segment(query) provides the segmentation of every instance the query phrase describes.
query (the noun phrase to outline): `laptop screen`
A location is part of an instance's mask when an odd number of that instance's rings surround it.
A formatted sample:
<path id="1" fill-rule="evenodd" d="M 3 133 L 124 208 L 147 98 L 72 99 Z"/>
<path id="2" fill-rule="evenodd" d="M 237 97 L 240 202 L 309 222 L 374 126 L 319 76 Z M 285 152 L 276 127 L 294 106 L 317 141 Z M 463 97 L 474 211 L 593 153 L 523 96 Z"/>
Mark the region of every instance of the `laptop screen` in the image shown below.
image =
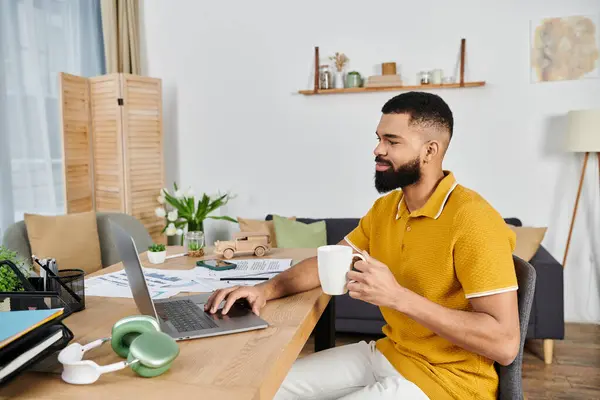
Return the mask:
<path id="1" fill-rule="evenodd" d="M 151 316 L 158 320 L 158 318 L 143 272 L 136 247 L 132 237 L 122 228 L 114 222 L 110 221 L 111 228 L 113 235 L 113 240 L 118 248 L 125 271 L 128 278 L 129 285 L 135 302 L 138 309 L 141 314 Z"/>

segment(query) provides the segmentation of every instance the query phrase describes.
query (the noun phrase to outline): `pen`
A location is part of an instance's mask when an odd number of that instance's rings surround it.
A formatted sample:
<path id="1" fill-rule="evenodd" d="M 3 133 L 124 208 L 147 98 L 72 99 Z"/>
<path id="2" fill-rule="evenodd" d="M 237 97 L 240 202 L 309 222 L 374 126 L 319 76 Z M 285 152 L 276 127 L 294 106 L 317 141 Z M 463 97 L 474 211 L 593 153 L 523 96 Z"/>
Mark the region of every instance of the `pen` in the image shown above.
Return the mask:
<path id="1" fill-rule="evenodd" d="M 177 258 L 178 257 L 186 256 L 189 253 L 178 253 L 180 254 L 175 254 L 167 256 L 166 257 L 165 259 Z"/>

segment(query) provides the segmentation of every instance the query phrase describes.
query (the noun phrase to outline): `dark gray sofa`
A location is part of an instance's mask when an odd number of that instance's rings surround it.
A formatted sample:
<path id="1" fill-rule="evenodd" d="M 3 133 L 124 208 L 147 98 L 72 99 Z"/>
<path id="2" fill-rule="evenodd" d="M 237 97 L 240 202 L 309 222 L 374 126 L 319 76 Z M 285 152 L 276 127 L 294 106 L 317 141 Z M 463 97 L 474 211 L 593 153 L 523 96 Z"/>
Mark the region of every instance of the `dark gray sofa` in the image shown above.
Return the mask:
<path id="1" fill-rule="evenodd" d="M 528 327 L 527 338 L 532 339 L 564 339 L 564 308 L 563 285 L 563 267 L 542 245 L 530 262 L 535 269 L 537 274 L 535 295 Z M 348 295 L 336 297 L 335 306 L 335 328 L 337 332 L 342 332 L 381 335 L 385 322 L 378 308 L 370 304 L 350 298 Z M 297 218 L 298 222 L 309 223 L 324 220 L 326 224 L 328 244 L 336 244 L 358 225 L 359 219 L 353 218 L 327 218 L 321 219 Z M 506 218 L 505 221 L 511 225 L 522 226 L 521 220 L 514 218 Z M 273 216 L 269 215 L 265 219 L 270 220 Z"/>

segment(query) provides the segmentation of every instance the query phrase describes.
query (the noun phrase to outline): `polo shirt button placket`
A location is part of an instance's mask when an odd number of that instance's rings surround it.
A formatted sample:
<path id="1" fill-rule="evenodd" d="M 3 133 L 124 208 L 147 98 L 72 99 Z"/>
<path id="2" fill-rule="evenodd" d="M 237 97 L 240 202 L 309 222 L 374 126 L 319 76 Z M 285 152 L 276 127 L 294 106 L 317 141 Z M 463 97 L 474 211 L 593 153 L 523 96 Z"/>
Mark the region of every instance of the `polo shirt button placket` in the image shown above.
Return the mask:
<path id="1" fill-rule="evenodd" d="M 406 229 L 409 233 L 411 231 L 411 227 L 409 226 L 407 226 Z"/>

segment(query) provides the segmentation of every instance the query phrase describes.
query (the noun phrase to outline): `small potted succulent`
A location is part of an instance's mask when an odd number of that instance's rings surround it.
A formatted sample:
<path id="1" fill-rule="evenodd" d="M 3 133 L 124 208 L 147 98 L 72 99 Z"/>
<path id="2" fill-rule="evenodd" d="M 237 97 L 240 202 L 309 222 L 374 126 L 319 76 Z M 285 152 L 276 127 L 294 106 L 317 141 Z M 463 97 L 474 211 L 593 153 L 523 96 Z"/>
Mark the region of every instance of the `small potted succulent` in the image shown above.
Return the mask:
<path id="1" fill-rule="evenodd" d="M 154 244 L 148 247 L 148 258 L 150 263 L 155 264 L 161 264 L 165 262 L 166 256 L 166 246 L 163 244 Z"/>

